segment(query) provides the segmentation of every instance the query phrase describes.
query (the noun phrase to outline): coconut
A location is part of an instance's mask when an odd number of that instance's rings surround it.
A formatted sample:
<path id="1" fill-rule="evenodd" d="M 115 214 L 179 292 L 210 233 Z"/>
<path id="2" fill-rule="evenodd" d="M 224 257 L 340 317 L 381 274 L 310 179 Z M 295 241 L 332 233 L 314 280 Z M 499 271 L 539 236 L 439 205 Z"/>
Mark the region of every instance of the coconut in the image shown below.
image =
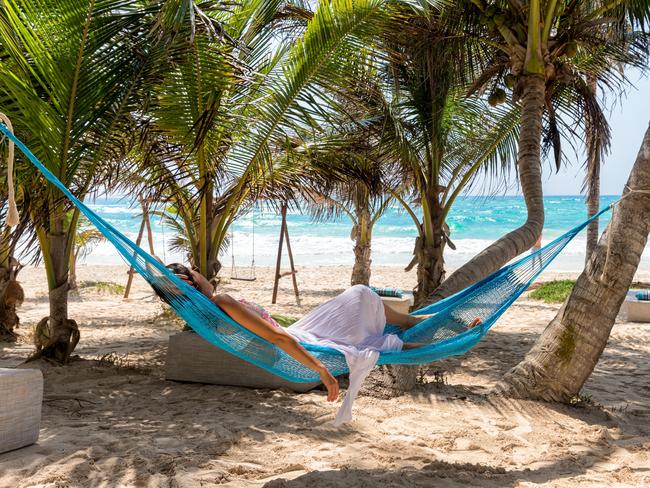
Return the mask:
<path id="1" fill-rule="evenodd" d="M 570 42 L 566 44 L 565 48 L 564 53 L 567 57 L 572 58 L 577 54 L 578 44 L 574 41 L 570 41 Z"/>

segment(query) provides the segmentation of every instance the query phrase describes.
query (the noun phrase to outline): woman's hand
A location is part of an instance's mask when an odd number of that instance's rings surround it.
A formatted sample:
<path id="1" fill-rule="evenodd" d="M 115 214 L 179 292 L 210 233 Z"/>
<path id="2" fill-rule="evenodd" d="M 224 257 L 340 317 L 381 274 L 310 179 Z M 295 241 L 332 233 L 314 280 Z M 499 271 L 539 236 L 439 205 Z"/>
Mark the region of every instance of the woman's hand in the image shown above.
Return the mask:
<path id="1" fill-rule="evenodd" d="M 327 369 L 327 368 L 323 366 L 322 369 L 319 369 L 320 378 L 322 382 L 328 391 L 327 400 L 331 402 L 336 401 L 339 395 L 339 387 L 338 382 Z"/>
<path id="2" fill-rule="evenodd" d="M 187 283 L 188 285 L 192 286 L 201 292 L 208 297 L 212 296 L 214 289 L 210 283 L 204 276 L 197 272 L 192 270 L 192 276 L 190 277 L 184 274 L 177 274 L 176 276 Z"/>
<path id="3" fill-rule="evenodd" d="M 422 315 L 411 315 L 411 317 L 413 317 L 415 321 L 415 325 L 425 320 L 434 316 L 436 314 L 424 314 Z"/>
<path id="4" fill-rule="evenodd" d="M 194 282 L 192 282 L 188 276 L 184 274 L 176 274 L 176 276 L 187 284 L 191 286 L 196 288 L 196 286 Z"/>

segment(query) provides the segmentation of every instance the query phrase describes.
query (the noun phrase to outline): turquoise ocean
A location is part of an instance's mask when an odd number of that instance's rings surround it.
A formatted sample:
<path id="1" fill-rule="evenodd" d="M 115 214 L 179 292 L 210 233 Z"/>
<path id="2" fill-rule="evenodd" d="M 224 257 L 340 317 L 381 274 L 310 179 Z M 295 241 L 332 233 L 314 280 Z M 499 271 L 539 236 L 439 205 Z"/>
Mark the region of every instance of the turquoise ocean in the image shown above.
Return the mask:
<path id="1" fill-rule="evenodd" d="M 503 234 L 518 227 L 525 221 L 526 209 L 522 196 L 501 196 L 479 197 L 464 196 L 457 200 L 448 218 L 452 238 L 457 250 L 448 249 L 445 258 L 448 268 L 456 268 Z M 325 222 L 315 222 L 309 215 L 290 210 L 287 219 L 291 243 L 295 261 L 298 266 L 349 265 L 353 263 L 352 242 L 350 238 L 351 222 L 345 217 Z M 254 252 L 256 266 L 271 266 L 275 264 L 281 219 L 273 209 L 257 206 L 254 210 L 238 219 L 232 227 L 233 245 L 221 258 L 225 267 L 231 267 L 233 249 L 237 268 L 249 266 Z M 411 258 L 416 231 L 412 218 L 397 205 L 388 209 L 376 224 L 373 235 L 373 264 L 406 266 Z M 583 196 L 546 196 L 545 200 L 546 222 L 542 240 L 545 244 L 586 219 L 586 208 Z M 89 202 L 91 208 L 132 239 L 136 239 L 142 218 L 141 210 L 124 197 L 106 197 Z M 554 270 L 577 271 L 583 268 L 584 260 L 585 237 L 583 231 L 564 251 L 549 268 Z M 173 234 L 171 229 L 163 226 L 158 218 L 152 216 L 152 227 L 156 254 L 167 262 L 183 260 L 183 256 L 170 252 L 168 243 Z M 109 243 L 101 243 L 85 259 L 86 264 L 118 264 L 123 261 Z M 639 269 L 650 270 L 650 250 L 646 249 Z M 601 206 L 607 206 L 619 197 L 603 196 Z M 609 220 L 608 212 L 600 221 L 601 231 Z"/>

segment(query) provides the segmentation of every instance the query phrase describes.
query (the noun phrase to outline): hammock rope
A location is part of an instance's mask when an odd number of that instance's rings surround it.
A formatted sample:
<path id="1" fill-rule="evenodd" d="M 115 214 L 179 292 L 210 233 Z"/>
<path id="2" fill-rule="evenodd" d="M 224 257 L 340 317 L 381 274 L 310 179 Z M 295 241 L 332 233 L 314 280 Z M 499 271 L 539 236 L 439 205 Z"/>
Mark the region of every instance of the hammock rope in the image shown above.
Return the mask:
<path id="1" fill-rule="evenodd" d="M 577 234 L 591 222 L 612 208 L 608 206 L 589 219 L 560 236 L 539 250 L 515 261 L 473 285 L 443 300 L 418 310 L 415 314 L 434 314 L 406 332 L 387 325 L 387 332 L 396 333 L 406 342 L 423 342 L 425 346 L 409 350 L 381 353 L 377 364 L 426 364 L 449 356 L 462 354 L 471 348 L 483 337 L 496 321 Z M 276 346 L 261 338 L 233 320 L 204 295 L 180 279 L 78 199 L 57 179 L 5 125 L 0 124 L 0 131 L 10 139 L 41 172 L 46 179 L 63 193 L 97 228 L 116 248 L 126 263 L 130 265 L 153 287 L 166 297 L 168 302 L 179 316 L 204 339 L 232 354 L 283 378 L 296 382 L 319 381 L 319 375 L 294 359 Z M 324 363 L 334 376 L 349 372 L 344 355 L 335 349 L 309 344 L 302 344 L 306 349 Z M 477 316 L 484 320 L 480 326 L 468 330 L 467 325 Z"/>
<path id="2" fill-rule="evenodd" d="M 8 195 L 8 211 L 6 221 L 7 226 L 12 227 L 17 226 L 20 220 L 15 199 L 13 178 L 14 176 L 15 145 L 13 140 L 9 137 L 7 155 L 7 173 Z M 6 127 L 13 135 L 13 128 L 10 119 L 4 114 L 0 112 L 0 120 Z"/>

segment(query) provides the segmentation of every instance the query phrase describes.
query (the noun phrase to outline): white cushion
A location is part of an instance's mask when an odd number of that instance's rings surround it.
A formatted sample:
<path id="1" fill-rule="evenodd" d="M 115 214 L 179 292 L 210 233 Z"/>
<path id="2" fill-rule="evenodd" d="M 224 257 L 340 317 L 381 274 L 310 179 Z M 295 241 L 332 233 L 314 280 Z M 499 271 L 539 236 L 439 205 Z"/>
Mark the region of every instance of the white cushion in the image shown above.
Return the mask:
<path id="1" fill-rule="evenodd" d="M 19 448 L 35 443 L 39 436 L 43 390 L 43 377 L 41 371 L 37 369 L 12 369 L 0 368 L 0 453 Z"/>

